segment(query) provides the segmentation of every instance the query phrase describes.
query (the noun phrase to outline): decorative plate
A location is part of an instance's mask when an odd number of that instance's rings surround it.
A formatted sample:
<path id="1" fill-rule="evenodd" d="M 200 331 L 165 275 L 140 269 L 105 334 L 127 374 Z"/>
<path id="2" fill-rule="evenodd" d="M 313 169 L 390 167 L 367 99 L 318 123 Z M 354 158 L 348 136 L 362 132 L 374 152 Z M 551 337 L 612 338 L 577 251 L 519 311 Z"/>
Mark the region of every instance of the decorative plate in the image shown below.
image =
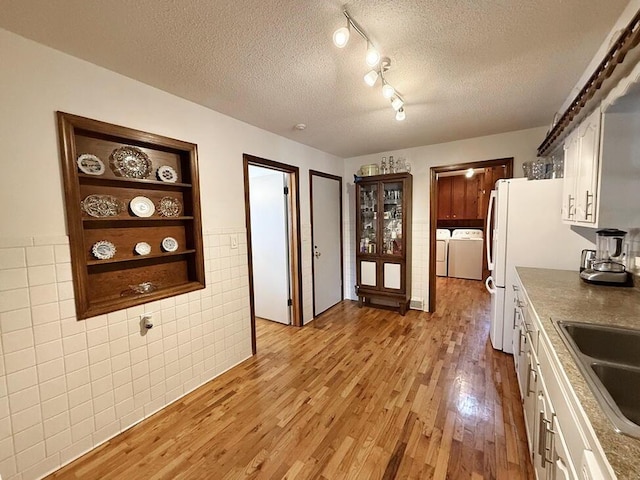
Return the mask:
<path id="1" fill-rule="evenodd" d="M 167 252 L 173 252 L 177 250 L 178 248 L 178 242 L 172 237 L 167 237 L 162 240 L 162 248 Z"/>
<path id="2" fill-rule="evenodd" d="M 102 175 L 105 171 L 105 166 L 101 159 L 95 155 L 86 153 L 80 155 L 77 159 L 77 164 L 79 169 L 84 173 L 90 175 Z"/>
<path id="3" fill-rule="evenodd" d="M 144 242 L 138 242 L 135 246 L 134 250 L 137 254 L 142 255 L 148 255 L 151 251 L 151 247 L 148 243 Z"/>
<path id="4" fill-rule="evenodd" d="M 100 260 L 105 260 L 113 258 L 116 252 L 116 248 L 114 244 L 108 241 L 97 241 L 92 247 L 92 252 L 95 257 Z"/>
<path id="5" fill-rule="evenodd" d="M 178 199 L 171 197 L 163 197 L 160 201 L 157 208 L 158 212 L 161 216 L 168 217 L 176 217 L 180 215 L 182 207 Z"/>
<path id="6" fill-rule="evenodd" d="M 165 165 L 158 168 L 156 174 L 159 180 L 170 183 L 174 183 L 178 180 L 178 176 L 176 171 L 170 166 Z"/>
<path id="7" fill-rule="evenodd" d="M 114 196 L 108 195 L 97 195 L 88 195 L 81 203 L 81 210 L 93 217 L 102 218 L 107 217 L 116 216 L 124 210 L 124 206 L 122 202 Z"/>
<path id="8" fill-rule="evenodd" d="M 110 166 L 114 173 L 119 176 L 132 178 L 143 179 L 148 177 L 152 170 L 152 163 L 147 154 L 137 147 L 129 146 L 125 146 L 114 149 L 110 156 Z"/>
<path id="9" fill-rule="evenodd" d="M 153 215 L 155 211 L 155 206 L 152 201 L 148 198 L 143 196 L 139 196 L 134 198 L 130 201 L 129 206 L 133 214 L 139 217 L 149 217 Z"/>

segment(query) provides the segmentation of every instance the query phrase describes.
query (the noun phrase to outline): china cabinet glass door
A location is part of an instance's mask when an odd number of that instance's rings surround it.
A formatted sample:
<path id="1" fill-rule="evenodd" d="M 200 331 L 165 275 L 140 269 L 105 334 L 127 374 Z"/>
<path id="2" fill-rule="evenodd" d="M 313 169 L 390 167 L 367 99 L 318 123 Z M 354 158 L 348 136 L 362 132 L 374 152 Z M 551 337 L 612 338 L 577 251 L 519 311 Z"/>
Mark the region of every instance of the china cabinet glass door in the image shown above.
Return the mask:
<path id="1" fill-rule="evenodd" d="M 361 253 L 377 254 L 378 222 L 377 216 L 378 204 L 378 189 L 375 183 L 370 185 L 363 185 L 360 191 L 360 226 L 361 224 L 359 248 Z"/>
<path id="2" fill-rule="evenodd" d="M 403 199 L 403 182 L 398 182 L 388 183 L 384 182 L 383 213 L 383 228 L 382 249 L 384 254 L 390 255 L 403 256 L 403 243 L 402 239 L 403 235 L 402 229 L 403 221 L 403 211 L 402 207 Z"/>

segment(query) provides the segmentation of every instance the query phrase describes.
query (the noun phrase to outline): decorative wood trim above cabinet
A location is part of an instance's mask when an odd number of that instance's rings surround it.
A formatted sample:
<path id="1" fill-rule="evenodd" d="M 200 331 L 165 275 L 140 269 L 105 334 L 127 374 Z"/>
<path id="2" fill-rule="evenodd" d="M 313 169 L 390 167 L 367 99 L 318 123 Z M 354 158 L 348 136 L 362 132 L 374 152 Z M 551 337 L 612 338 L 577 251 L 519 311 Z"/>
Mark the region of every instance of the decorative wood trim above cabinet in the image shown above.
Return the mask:
<path id="1" fill-rule="evenodd" d="M 197 148 L 194 144 L 57 111 L 68 227 L 77 318 L 82 319 L 204 288 L 205 282 L 197 155 Z M 80 162 L 82 156 L 87 162 Z"/>
<path id="2" fill-rule="evenodd" d="M 595 108 L 617 84 L 640 60 L 640 49 L 636 49 L 640 41 L 640 12 L 639 10 L 619 36 L 602 61 L 590 77 L 567 109 L 548 133 L 538 149 L 538 156 L 545 156 L 552 153 L 577 124 Z"/>

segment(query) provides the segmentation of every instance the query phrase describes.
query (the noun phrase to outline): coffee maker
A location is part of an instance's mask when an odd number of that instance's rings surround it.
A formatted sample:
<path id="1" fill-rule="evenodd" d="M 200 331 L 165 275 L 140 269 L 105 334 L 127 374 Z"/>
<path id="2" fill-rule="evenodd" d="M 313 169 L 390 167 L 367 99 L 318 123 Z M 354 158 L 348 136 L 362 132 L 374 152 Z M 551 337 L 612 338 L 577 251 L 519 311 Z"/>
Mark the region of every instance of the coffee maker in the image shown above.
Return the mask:
<path id="1" fill-rule="evenodd" d="M 629 276 L 626 270 L 627 252 L 627 245 L 625 241 L 626 232 L 616 229 L 609 228 L 597 231 L 596 248 L 595 258 L 592 263 L 591 267 L 584 270 L 580 273 L 580 277 L 587 282 L 599 284 L 611 284 L 616 285 L 627 284 L 629 280 Z"/>

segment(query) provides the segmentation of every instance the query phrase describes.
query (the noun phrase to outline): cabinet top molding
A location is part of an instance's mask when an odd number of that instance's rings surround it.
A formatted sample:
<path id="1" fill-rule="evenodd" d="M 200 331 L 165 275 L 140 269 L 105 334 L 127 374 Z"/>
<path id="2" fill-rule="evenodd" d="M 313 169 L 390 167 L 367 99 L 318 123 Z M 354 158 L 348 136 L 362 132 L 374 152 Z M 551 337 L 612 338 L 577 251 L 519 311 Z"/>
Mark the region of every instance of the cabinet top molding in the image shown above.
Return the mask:
<path id="1" fill-rule="evenodd" d="M 640 59 L 640 51 L 637 47 L 640 43 L 640 12 L 638 10 L 631 21 L 623 31 L 567 109 L 552 127 L 543 141 L 538 148 L 537 152 L 540 157 L 550 154 L 578 123 L 582 119 L 591 112 L 616 85 L 618 81 L 630 72 L 630 71 Z"/>

